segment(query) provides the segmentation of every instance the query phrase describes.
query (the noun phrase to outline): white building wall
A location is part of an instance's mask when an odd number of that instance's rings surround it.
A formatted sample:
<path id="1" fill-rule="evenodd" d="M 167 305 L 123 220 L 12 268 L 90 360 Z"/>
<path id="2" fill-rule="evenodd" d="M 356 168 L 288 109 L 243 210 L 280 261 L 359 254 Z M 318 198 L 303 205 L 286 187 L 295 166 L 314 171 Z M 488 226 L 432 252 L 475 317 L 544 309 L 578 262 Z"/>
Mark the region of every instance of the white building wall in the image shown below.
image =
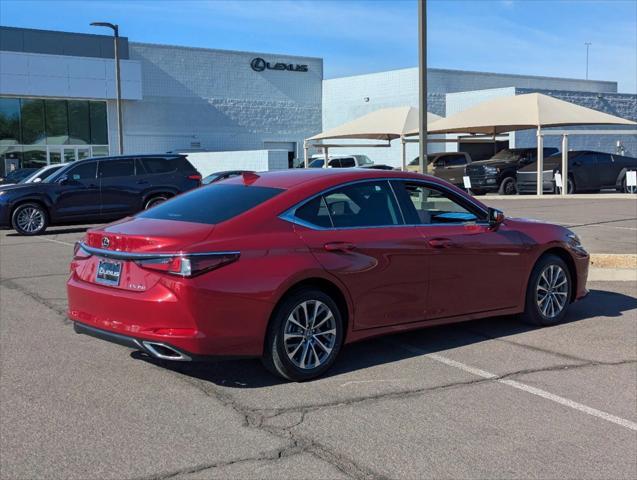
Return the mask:
<path id="1" fill-rule="evenodd" d="M 287 169 L 288 165 L 287 151 L 283 150 L 254 150 L 250 151 L 214 152 L 204 152 L 188 153 L 188 159 L 204 177 L 215 172 L 230 170 L 248 170 L 258 172 Z"/>
<path id="2" fill-rule="evenodd" d="M 125 151 L 129 153 L 187 149 L 199 144 L 202 149 L 217 151 L 260 149 L 268 142 L 295 142 L 297 153 L 302 151 L 302 140 L 321 128 L 322 59 L 181 47 L 131 43 L 129 47 L 130 57 L 142 64 L 143 101 L 126 103 L 124 109 Z M 308 72 L 266 70 L 258 73 L 250 68 L 250 61 L 259 55 L 268 61 L 308 65 Z"/>

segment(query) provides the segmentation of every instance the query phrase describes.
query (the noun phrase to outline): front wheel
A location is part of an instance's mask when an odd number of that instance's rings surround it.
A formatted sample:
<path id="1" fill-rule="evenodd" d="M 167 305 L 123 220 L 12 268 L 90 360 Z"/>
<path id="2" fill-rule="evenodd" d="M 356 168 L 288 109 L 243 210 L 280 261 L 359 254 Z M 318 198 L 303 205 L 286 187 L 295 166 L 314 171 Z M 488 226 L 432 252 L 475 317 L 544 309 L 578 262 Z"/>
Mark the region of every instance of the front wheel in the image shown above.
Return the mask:
<path id="1" fill-rule="evenodd" d="M 151 208 L 161 203 L 165 202 L 168 198 L 166 196 L 160 195 L 162 196 L 156 196 L 149 199 L 146 203 L 144 209 L 146 210 Z"/>
<path id="2" fill-rule="evenodd" d="M 506 177 L 502 182 L 499 188 L 499 195 L 514 195 L 518 193 L 517 186 L 515 179 L 511 177 Z"/>
<path id="3" fill-rule="evenodd" d="M 266 368 L 276 375 L 292 381 L 304 381 L 320 376 L 333 364 L 341 348 L 344 336 L 342 317 L 338 307 L 332 298 L 321 290 L 310 288 L 305 288 L 290 294 L 275 311 L 267 335 L 264 355 L 262 360 Z"/>
<path id="4" fill-rule="evenodd" d="M 545 255 L 538 260 L 530 276 L 526 294 L 525 310 L 521 319 L 527 323 L 543 326 L 553 325 L 561 322 L 564 318 L 571 299 L 571 274 L 563 259 L 555 255 Z"/>
<path id="5" fill-rule="evenodd" d="M 48 225 L 48 216 L 46 210 L 40 205 L 36 203 L 26 203 L 18 206 L 14 211 L 11 218 L 13 228 L 21 235 L 37 235 L 43 233 L 46 229 Z"/>

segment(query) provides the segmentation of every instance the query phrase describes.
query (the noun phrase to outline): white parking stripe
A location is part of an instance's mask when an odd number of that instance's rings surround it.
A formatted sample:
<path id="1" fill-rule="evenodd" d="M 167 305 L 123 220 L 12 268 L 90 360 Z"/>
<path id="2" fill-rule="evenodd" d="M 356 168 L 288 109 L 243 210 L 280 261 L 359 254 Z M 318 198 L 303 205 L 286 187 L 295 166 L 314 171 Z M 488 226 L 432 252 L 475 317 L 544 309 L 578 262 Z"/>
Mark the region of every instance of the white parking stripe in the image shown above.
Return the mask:
<path id="1" fill-rule="evenodd" d="M 579 403 L 526 384 L 513 380 L 501 378 L 497 375 L 448 358 L 435 353 L 427 353 L 426 351 L 414 346 L 389 340 L 389 342 L 408 351 L 418 354 L 447 365 L 454 367 L 483 378 L 494 380 L 502 384 L 521 390 L 579 411 L 598 418 L 614 423 L 630 430 L 637 431 L 637 423 Z"/>
<path id="2" fill-rule="evenodd" d="M 39 237 L 43 240 L 56 243 L 65 245 L 74 246 L 74 243 L 71 243 L 63 241 L 52 239 L 41 237 Z"/>

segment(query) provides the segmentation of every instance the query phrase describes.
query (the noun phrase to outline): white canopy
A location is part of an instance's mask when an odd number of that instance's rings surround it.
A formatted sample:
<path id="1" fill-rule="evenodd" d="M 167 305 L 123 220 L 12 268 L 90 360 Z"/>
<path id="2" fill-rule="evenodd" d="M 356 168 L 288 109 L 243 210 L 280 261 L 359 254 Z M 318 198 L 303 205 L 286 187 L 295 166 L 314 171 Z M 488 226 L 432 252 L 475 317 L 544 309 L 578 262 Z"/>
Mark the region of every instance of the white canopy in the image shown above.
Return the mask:
<path id="1" fill-rule="evenodd" d="M 408 132 L 418 129 L 419 121 L 418 109 L 414 107 L 405 106 L 380 109 L 362 116 L 331 129 L 318 134 L 308 139 L 314 141 L 328 139 L 360 139 L 383 140 L 389 141 L 402 137 Z M 427 111 L 427 122 L 433 122 L 442 118 Z"/>
<path id="2" fill-rule="evenodd" d="M 432 123 L 428 125 L 428 133 L 470 133 L 491 135 L 518 130 L 561 126 L 582 125 L 637 125 L 635 122 L 538 93 L 530 93 L 521 95 L 502 97 L 483 102 L 473 107 Z M 418 130 L 414 129 L 407 134 L 414 135 L 418 134 Z"/>

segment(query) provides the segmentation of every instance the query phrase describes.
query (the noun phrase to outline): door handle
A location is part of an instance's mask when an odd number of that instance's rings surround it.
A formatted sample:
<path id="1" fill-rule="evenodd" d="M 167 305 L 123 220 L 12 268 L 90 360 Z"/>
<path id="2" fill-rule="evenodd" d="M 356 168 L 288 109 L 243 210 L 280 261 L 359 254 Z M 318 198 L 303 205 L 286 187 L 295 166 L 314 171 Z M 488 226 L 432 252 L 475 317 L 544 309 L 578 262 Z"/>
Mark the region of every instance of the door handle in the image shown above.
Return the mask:
<path id="1" fill-rule="evenodd" d="M 453 246 L 453 242 L 449 239 L 445 238 L 436 238 L 428 240 L 427 244 L 433 248 L 448 248 Z"/>
<path id="2" fill-rule="evenodd" d="M 348 242 L 332 242 L 324 244 L 324 249 L 327 251 L 334 252 L 338 251 L 345 252 L 349 252 L 355 249 L 355 244 Z"/>

